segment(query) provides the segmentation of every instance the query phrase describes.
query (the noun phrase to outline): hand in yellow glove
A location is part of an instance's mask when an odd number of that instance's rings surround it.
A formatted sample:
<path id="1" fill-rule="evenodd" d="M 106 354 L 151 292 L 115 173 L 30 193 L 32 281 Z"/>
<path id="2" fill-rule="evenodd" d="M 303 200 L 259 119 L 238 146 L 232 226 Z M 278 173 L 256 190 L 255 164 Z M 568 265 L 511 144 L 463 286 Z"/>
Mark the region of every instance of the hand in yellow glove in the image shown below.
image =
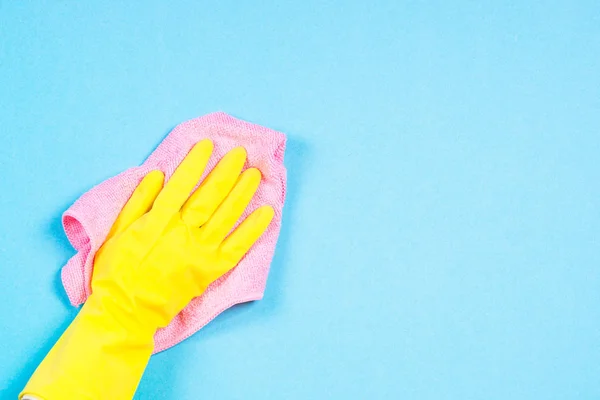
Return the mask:
<path id="1" fill-rule="evenodd" d="M 150 172 L 136 189 L 114 224 L 105 243 L 96 255 L 92 283 L 92 293 L 76 318 L 37 369 L 21 395 L 33 395 L 45 400 L 84 399 L 120 400 L 132 398 L 153 349 L 153 336 L 157 329 L 165 326 L 195 297 L 201 295 L 208 285 L 234 267 L 269 225 L 274 213 L 270 206 L 260 207 L 231 232 L 252 198 L 261 180 L 261 173 L 253 167 L 242 172 L 246 157 L 245 149 L 238 147 L 227 154 L 190 197 L 191 192 L 197 183 L 212 153 L 212 142 L 204 139 L 193 148 L 163 188 L 164 175 L 159 171 Z"/>

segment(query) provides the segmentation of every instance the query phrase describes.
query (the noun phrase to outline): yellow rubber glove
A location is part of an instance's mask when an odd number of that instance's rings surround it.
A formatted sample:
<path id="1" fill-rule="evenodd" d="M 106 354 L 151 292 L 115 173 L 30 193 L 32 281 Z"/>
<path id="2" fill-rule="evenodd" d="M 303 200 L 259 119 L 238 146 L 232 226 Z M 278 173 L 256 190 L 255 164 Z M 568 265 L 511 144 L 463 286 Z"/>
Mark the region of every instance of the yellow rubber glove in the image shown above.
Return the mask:
<path id="1" fill-rule="evenodd" d="M 212 141 L 204 140 L 195 145 L 162 190 L 164 177 L 161 171 L 153 171 L 144 178 L 116 220 L 105 243 L 96 255 L 92 283 L 92 293 L 75 319 L 37 369 L 22 393 L 48 400 L 94 399 L 109 400 L 131 399 L 153 350 L 153 336 L 158 328 L 166 326 L 193 298 L 201 295 L 208 285 L 234 267 L 269 225 L 274 213 L 270 206 L 260 207 L 230 233 L 252 198 L 261 180 L 261 173 L 253 167 L 242 172 L 246 157 L 245 149 L 238 147 L 227 154 L 190 197 L 191 192 L 197 183 L 212 153 Z"/>

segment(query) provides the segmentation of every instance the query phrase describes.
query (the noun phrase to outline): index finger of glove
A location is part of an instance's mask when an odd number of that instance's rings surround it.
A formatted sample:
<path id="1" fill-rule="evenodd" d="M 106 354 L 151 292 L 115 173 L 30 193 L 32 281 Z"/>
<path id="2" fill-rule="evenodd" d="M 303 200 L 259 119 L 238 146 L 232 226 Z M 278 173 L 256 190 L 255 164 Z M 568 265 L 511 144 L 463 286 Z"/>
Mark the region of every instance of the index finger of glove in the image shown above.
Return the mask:
<path id="1" fill-rule="evenodd" d="M 180 164 L 156 199 L 152 211 L 163 217 L 161 220 L 168 222 L 174 213 L 179 211 L 200 179 L 209 160 L 213 149 L 213 142 L 207 139 L 201 141 L 196 144 Z"/>

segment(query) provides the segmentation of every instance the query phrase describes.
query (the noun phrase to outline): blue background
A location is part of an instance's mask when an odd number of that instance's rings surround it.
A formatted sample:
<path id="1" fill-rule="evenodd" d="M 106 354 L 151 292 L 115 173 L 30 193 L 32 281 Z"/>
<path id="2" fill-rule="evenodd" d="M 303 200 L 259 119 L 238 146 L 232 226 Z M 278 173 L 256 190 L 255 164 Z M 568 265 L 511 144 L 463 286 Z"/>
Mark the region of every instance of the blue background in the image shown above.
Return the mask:
<path id="1" fill-rule="evenodd" d="M 140 164 L 170 130 L 183 121 L 218 109 L 289 134 L 286 164 L 290 173 L 284 225 L 264 300 L 229 310 L 183 344 L 152 358 L 135 399 L 599 399 L 600 390 L 600 4 L 596 1 L 242 1 L 174 2 L 0 2 L 0 388 L 3 398 L 14 398 L 50 347 L 77 313 L 68 303 L 59 280 L 59 267 L 74 253 L 60 227 L 60 215 L 83 191 L 126 168 Z"/>

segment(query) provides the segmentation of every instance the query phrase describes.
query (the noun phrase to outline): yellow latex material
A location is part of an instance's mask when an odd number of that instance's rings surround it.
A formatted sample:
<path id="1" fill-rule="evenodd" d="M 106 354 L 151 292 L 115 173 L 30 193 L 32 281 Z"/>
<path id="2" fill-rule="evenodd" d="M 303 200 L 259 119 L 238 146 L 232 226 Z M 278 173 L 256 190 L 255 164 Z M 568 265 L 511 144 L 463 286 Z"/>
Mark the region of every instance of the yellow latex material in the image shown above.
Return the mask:
<path id="1" fill-rule="evenodd" d="M 246 158 L 245 150 L 238 147 L 227 154 L 190 197 L 191 192 L 197 183 L 212 153 L 212 142 L 204 139 L 193 148 L 163 189 L 164 175 L 159 171 L 150 172 L 141 182 L 115 222 L 105 243 L 96 255 L 92 283 L 92 293 L 78 315 L 34 373 L 21 395 L 30 394 L 45 400 L 90 399 L 116 400 L 132 398 L 153 349 L 153 336 L 158 328 L 166 326 L 193 298 L 202 294 L 209 284 L 234 267 L 269 225 L 274 213 L 270 206 L 260 207 L 230 233 L 256 191 L 261 179 L 260 171 L 252 168 L 242 171 Z"/>

